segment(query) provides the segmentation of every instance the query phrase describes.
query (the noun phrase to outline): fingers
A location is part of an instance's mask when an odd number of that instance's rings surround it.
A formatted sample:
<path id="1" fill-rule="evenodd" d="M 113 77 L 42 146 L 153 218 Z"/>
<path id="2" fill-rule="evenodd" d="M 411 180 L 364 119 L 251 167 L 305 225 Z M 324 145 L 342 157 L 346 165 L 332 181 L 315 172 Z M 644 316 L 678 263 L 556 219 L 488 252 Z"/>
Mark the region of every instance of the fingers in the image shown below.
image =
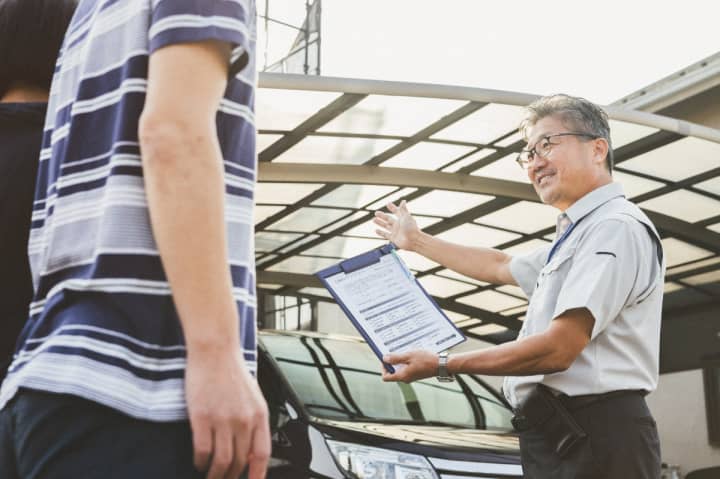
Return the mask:
<path id="1" fill-rule="evenodd" d="M 212 431 L 207 421 L 202 418 L 196 418 L 191 424 L 192 428 L 193 450 L 193 463 L 197 470 L 203 472 L 208 470 L 213 448 L 213 442 Z"/>
<path id="2" fill-rule="evenodd" d="M 232 430 L 228 427 L 223 427 L 220 429 L 216 429 L 214 433 L 214 445 L 210 467 L 207 475 L 207 479 L 224 479 L 230 470 L 234 459 L 234 442 Z"/>
<path id="3" fill-rule="evenodd" d="M 411 357 L 409 353 L 396 353 L 394 354 L 387 354 L 383 356 L 383 362 L 393 365 L 395 364 L 408 362 Z"/>
<path id="4" fill-rule="evenodd" d="M 271 444 L 269 426 L 268 422 L 264 421 L 255 428 L 252 443 L 252 447 L 249 456 L 248 468 L 249 472 L 248 479 L 264 479 L 268 464 L 271 452 Z"/>
<path id="5" fill-rule="evenodd" d="M 238 430 L 236 428 L 234 439 L 233 437 L 234 459 L 228 473 L 225 477 L 228 479 L 237 479 L 242 473 L 244 471 L 247 464 L 247 460 L 249 445 L 248 440 L 243 436 L 237 434 Z"/>

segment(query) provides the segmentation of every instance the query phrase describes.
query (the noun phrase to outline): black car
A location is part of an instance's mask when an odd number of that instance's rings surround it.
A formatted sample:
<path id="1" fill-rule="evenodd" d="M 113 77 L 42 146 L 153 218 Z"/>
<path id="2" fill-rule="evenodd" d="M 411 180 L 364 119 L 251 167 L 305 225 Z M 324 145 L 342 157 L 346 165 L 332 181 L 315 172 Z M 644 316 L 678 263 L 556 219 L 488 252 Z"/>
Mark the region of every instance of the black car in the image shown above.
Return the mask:
<path id="1" fill-rule="evenodd" d="M 259 383 L 269 405 L 273 444 L 273 452 L 268 474 L 269 479 L 345 478 L 362 479 L 454 479 L 522 477 L 517 436 L 510 425 L 511 411 L 502 397 L 478 377 L 473 375 L 458 375 L 456 382 L 440 383 L 433 379 L 418 381 L 411 384 L 382 382 L 379 361 L 365 342 L 355 338 L 304 332 L 264 331 L 260 333 Z"/>

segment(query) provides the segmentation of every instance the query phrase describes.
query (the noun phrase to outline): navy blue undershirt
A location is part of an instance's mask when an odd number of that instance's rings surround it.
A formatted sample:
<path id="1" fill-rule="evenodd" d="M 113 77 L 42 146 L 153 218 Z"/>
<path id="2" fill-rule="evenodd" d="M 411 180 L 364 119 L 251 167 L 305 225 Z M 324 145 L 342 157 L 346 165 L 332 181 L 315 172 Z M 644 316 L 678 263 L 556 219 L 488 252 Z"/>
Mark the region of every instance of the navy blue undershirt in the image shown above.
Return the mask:
<path id="1" fill-rule="evenodd" d="M 16 340 L 28 315 L 28 306 L 32 297 L 32 282 L 27 254 L 27 248 L 35 184 L 43 127 L 47 103 L 0 103 L 0 383 L 4 377 L 15 347 Z"/>

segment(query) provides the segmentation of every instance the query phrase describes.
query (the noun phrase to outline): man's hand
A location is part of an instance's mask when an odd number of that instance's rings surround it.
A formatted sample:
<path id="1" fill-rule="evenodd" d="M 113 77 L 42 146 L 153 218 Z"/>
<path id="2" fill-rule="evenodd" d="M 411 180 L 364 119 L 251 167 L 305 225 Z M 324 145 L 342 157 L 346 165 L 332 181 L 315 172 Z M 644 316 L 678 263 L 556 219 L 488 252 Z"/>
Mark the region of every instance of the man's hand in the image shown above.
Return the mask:
<path id="1" fill-rule="evenodd" d="M 438 371 L 438 355 L 429 351 L 421 350 L 416 350 L 405 353 L 391 354 L 386 355 L 382 358 L 385 363 L 397 366 L 395 374 L 391 374 L 383 368 L 383 381 L 399 381 L 407 383 L 417 380 L 436 376 Z"/>
<path id="2" fill-rule="evenodd" d="M 234 352 L 226 353 L 214 351 L 206 353 L 189 353 L 186 374 L 186 397 L 193 438 L 194 464 L 201 471 L 207 471 L 207 479 L 237 479 L 248 466 L 249 479 L 265 479 L 271 448 L 267 406 L 256 382 L 243 363 L 242 352 L 238 347 Z"/>
<path id="3" fill-rule="evenodd" d="M 408 209 L 404 200 L 397 206 L 391 202 L 386 205 L 388 209 L 394 216 L 376 210 L 374 223 L 382 228 L 375 231 L 379 236 L 388 240 L 400 249 L 413 250 L 413 244 L 421 231 Z"/>

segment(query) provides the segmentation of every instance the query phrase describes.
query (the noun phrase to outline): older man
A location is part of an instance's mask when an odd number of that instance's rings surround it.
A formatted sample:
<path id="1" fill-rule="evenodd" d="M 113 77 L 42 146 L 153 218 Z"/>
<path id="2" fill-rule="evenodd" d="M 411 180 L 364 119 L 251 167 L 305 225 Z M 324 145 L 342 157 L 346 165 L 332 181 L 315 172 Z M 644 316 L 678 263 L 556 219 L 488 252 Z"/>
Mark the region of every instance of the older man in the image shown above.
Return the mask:
<path id="1" fill-rule="evenodd" d="M 418 228 L 405 203 L 387 205 L 393 215 L 377 212 L 378 234 L 394 243 L 400 248 L 415 251 L 455 271 L 488 283 L 519 285 L 530 299 L 526 318 L 516 341 L 482 350 L 448 356 L 419 351 L 386 356 L 387 363 L 406 365 L 395 374 L 383 374 L 386 381 L 410 381 L 435 375 L 446 378 L 460 372 L 505 376 L 504 393 L 516 412 L 525 478 L 627 477 L 656 479 L 660 473 L 660 452 L 656 426 L 643 397 L 658 386 L 659 342 L 664 269 L 661 244 L 656 230 L 644 213 L 625 198 L 621 186 L 612 180 L 612 154 L 607 114 L 588 100 L 558 94 L 540 99 L 528 107 L 529 115 L 520 127 L 529 146 L 517 157 L 542 201 L 559 209 L 555 242 L 531 253 L 512 257 L 498 250 L 457 245 L 427 235 Z"/>

